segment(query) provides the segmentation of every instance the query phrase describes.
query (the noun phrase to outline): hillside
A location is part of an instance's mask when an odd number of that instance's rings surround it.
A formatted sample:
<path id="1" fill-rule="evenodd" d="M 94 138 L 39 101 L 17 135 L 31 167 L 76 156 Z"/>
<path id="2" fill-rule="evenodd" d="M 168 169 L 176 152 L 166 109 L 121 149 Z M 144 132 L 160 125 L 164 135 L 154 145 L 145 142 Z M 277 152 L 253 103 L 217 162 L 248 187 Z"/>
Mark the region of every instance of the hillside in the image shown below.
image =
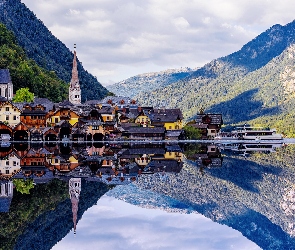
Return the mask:
<path id="1" fill-rule="evenodd" d="M 71 51 L 47 29 L 45 25 L 19 0 L 0 0 L 0 12 L 4 14 L 0 14 L 0 22 L 4 24 L 7 28 L 13 32 L 16 37 L 18 43 L 24 50 L 27 56 L 37 62 L 39 66 L 49 71 L 54 71 L 58 77 L 67 83 L 69 83 L 71 78 L 73 55 Z M 83 68 L 82 64 L 78 61 L 79 78 L 82 92 L 82 101 L 94 99 L 101 99 L 108 94 L 108 90 L 101 85 L 94 76 L 89 73 Z"/>
<path id="2" fill-rule="evenodd" d="M 163 88 L 169 85 L 181 80 L 190 75 L 195 69 L 186 68 L 176 69 L 171 69 L 159 72 L 154 72 L 141 74 L 134 76 L 115 84 L 107 86 L 107 89 L 113 93 L 119 96 L 127 96 L 133 99 L 137 95 L 142 92 L 149 92 L 156 89 Z"/>
<path id="3" fill-rule="evenodd" d="M 188 76 L 176 82 L 148 91 L 142 91 L 134 98 L 144 105 L 159 107 L 165 106 L 171 108 L 179 107 L 183 112 L 186 120 L 192 119 L 199 111 L 201 107 L 205 108 L 205 112 L 215 112 L 223 114 L 225 124 L 237 124 L 246 122 L 251 124 L 275 127 L 280 131 L 289 136 L 295 136 L 295 132 L 293 128 L 295 121 L 295 113 L 293 110 L 294 82 L 294 65 L 295 61 L 294 57 L 295 21 L 284 26 L 275 25 L 245 45 L 238 51 L 227 56 L 214 60 L 193 72 Z M 147 87 L 141 89 L 148 89 Z"/>
<path id="4" fill-rule="evenodd" d="M 16 40 L 12 32 L 7 30 L 5 26 L 0 23 L 0 69 L 9 69 L 12 81 L 14 85 L 14 91 L 24 87 L 28 87 L 32 93 L 33 91 L 36 96 L 41 97 L 45 97 L 55 102 L 60 102 L 68 98 L 68 84 L 58 78 L 55 73 L 44 69 L 38 66 L 35 61 L 32 60 L 27 57 L 24 51 L 21 47 L 17 45 Z"/>

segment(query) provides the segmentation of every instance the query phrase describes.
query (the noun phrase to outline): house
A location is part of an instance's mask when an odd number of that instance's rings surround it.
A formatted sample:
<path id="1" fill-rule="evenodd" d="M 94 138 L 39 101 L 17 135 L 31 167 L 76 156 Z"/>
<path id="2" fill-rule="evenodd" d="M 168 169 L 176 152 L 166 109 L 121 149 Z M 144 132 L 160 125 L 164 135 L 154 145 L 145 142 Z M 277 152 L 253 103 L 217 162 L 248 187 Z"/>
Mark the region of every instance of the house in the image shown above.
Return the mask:
<path id="1" fill-rule="evenodd" d="M 198 127 L 198 126 L 202 128 L 203 130 L 206 129 L 206 135 L 205 133 L 202 135 L 206 136 L 206 139 L 211 139 L 215 137 L 219 132 L 223 124 L 222 115 L 220 114 L 209 114 L 201 113 L 196 115 L 195 122 L 196 122 L 194 126 Z"/>
<path id="2" fill-rule="evenodd" d="M 0 69 L 0 96 L 4 97 L 7 101 L 11 101 L 13 97 L 13 85 L 11 80 L 10 73 L 8 69 Z"/>
<path id="3" fill-rule="evenodd" d="M 5 98 L 1 97 L 0 98 L 0 121 L 4 122 L 8 124 L 13 127 L 14 126 L 20 122 L 20 117 L 21 111 L 18 107 L 14 105 L 9 101 L 4 101 Z"/>
<path id="4" fill-rule="evenodd" d="M 165 137 L 165 128 L 163 127 L 130 127 L 127 132 L 127 137 L 128 135 L 129 139 L 138 140 L 163 140 Z"/>
<path id="5" fill-rule="evenodd" d="M 47 112 L 45 106 L 41 105 L 43 104 L 28 103 L 26 104 L 24 104 L 22 112 L 20 116 L 20 121 L 24 124 L 30 129 L 31 128 L 43 128 L 47 126 L 46 121 L 46 116 Z"/>
<path id="6" fill-rule="evenodd" d="M 78 122 L 80 115 L 79 117 L 78 111 L 75 111 L 73 110 L 75 106 L 70 102 L 69 101 L 65 101 L 61 103 L 56 107 L 56 111 L 54 112 L 50 115 L 48 115 L 47 120 L 47 124 L 51 125 L 49 126 L 54 126 L 62 121 L 66 121 L 73 125 Z"/>
<path id="7" fill-rule="evenodd" d="M 183 117 L 182 113 L 180 109 L 167 109 L 161 108 L 163 109 L 154 109 L 150 112 L 149 116 L 151 121 L 151 126 L 158 127 L 165 127 L 166 130 L 181 130 L 183 127 Z"/>

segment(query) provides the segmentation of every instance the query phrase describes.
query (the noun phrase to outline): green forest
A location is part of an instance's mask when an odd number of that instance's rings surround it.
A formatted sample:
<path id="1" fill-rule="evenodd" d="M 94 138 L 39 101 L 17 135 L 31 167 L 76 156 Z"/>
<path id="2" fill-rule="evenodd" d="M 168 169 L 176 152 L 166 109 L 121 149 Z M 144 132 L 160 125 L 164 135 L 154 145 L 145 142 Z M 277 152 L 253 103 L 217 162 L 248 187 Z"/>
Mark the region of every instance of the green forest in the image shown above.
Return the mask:
<path id="1" fill-rule="evenodd" d="M 0 68 L 5 69 L 9 69 L 13 84 L 14 84 L 14 91 L 17 91 L 18 89 L 27 87 L 36 96 L 41 98 L 45 97 L 49 99 L 54 102 L 59 102 L 68 98 L 68 84 L 58 78 L 54 72 L 46 70 L 38 66 L 34 60 L 28 58 L 26 54 L 22 48 L 17 44 L 16 39 L 12 32 L 8 30 L 4 25 L 0 23 Z"/>

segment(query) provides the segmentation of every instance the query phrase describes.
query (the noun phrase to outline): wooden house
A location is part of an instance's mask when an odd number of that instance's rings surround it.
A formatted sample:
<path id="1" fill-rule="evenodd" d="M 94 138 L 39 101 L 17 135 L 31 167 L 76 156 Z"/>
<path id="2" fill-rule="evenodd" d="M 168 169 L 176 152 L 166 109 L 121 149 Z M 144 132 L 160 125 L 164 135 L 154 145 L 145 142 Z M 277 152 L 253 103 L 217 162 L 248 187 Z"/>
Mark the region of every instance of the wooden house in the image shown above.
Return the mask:
<path id="1" fill-rule="evenodd" d="M 40 104 L 36 104 L 36 106 L 33 102 L 33 104 L 24 104 L 22 112 L 20 116 L 20 121 L 24 124 L 30 129 L 31 128 L 43 128 L 47 126 L 46 120 L 46 116 L 47 112 L 45 107 L 44 106 Z"/>
<path id="2" fill-rule="evenodd" d="M 163 127 L 153 127 L 155 128 L 149 127 L 130 127 L 128 131 L 127 132 L 127 137 L 128 135 L 129 139 L 138 140 L 163 140 L 165 137 L 165 128 Z"/>
<path id="3" fill-rule="evenodd" d="M 197 125 L 201 125 L 202 124 L 206 126 L 206 135 L 207 139 L 213 139 L 219 132 L 223 124 L 222 115 L 220 114 L 208 114 L 202 113 L 196 115 L 195 121 Z"/>

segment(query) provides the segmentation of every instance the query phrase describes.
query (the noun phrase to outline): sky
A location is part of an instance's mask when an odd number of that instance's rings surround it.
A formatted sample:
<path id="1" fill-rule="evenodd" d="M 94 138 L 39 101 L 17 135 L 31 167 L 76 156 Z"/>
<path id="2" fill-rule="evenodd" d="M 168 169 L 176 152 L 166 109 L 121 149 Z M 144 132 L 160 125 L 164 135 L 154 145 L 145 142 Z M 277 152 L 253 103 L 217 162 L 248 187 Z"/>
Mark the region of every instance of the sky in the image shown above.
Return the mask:
<path id="1" fill-rule="evenodd" d="M 192 214 L 170 213 L 160 210 L 155 210 L 138 207 L 106 195 L 104 195 L 98 200 L 97 204 L 86 211 L 77 225 L 76 236 L 72 231 L 63 239 L 54 246 L 51 250 L 62 250 L 66 249 L 79 250 L 97 249 L 120 250 L 151 250 L 160 249 L 179 250 L 183 249 L 188 250 L 208 249 L 215 250 L 231 249 L 248 250 L 256 250 L 260 249 L 257 245 L 246 238 L 239 232 L 227 226 L 218 224 L 199 214 Z"/>
<path id="2" fill-rule="evenodd" d="M 284 25 L 295 20 L 295 0 L 260 0 L 256 1 L 242 0 L 179 0 L 175 1 L 167 0 L 50 0 L 20 0 L 46 25 L 49 30 L 71 50 L 77 43 L 77 55 L 86 70 L 95 76 L 105 86 L 142 73 L 155 72 L 176 68 L 186 67 L 195 68 L 200 67 L 214 59 L 225 56 L 238 50 L 245 44 L 275 24 Z"/>

